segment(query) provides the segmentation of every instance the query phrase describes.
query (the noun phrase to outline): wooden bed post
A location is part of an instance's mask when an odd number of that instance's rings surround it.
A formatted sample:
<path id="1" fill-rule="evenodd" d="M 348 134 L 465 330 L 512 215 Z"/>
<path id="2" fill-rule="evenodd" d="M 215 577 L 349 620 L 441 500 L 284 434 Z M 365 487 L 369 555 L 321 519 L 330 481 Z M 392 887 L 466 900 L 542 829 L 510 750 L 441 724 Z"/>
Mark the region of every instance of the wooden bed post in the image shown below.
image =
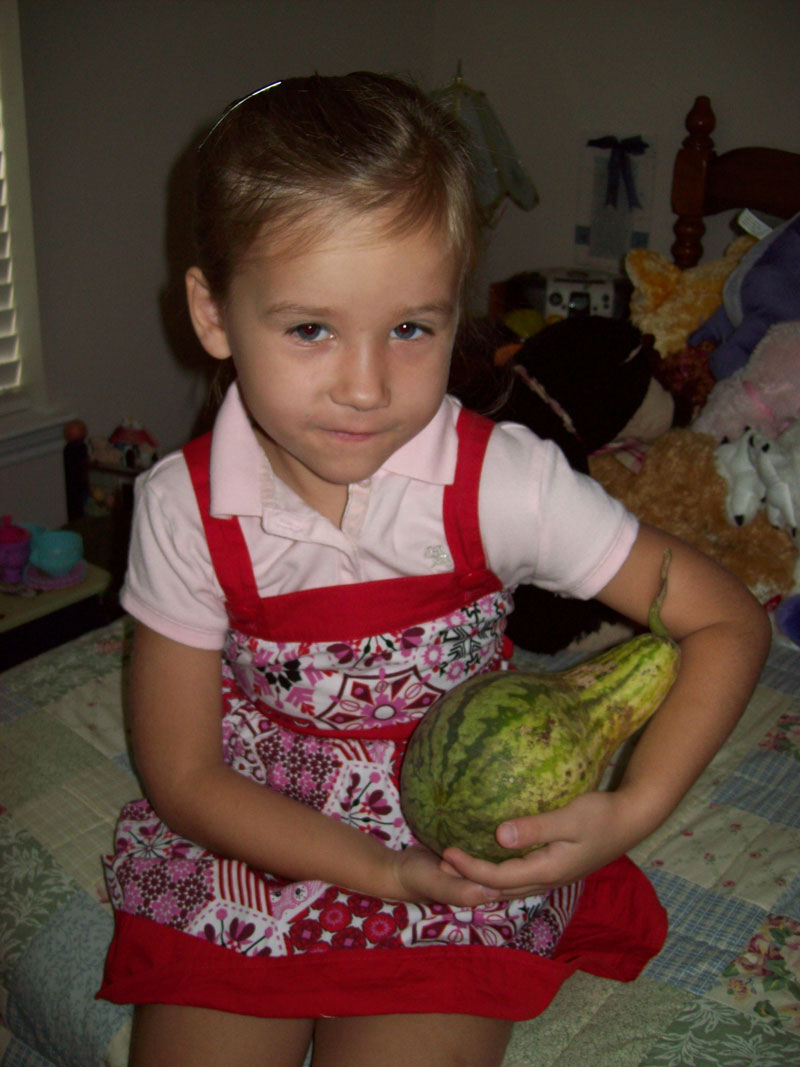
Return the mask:
<path id="1" fill-rule="evenodd" d="M 688 136 L 684 140 L 675 160 L 672 189 L 672 209 L 678 217 L 674 225 L 675 241 L 671 247 L 674 262 L 682 269 L 694 266 L 702 254 L 702 238 L 705 232 L 703 219 L 706 203 L 706 181 L 709 161 L 715 156 L 714 145 L 711 135 L 715 127 L 715 118 L 708 96 L 698 96 L 685 121 Z"/>

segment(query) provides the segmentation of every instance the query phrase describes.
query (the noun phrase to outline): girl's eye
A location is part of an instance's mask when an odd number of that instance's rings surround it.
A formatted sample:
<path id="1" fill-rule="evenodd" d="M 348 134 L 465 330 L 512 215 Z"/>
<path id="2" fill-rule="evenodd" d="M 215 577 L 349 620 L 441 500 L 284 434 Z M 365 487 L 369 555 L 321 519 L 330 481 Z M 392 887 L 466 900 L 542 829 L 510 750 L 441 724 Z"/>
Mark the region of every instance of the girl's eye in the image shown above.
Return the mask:
<path id="1" fill-rule="evenodd" d="M 327 328 L 318 323 L 303 323 L 292 328 L 291 332 L 302 341 L 314 342 L 321 339 L 328 333 Z"/>
<path id="2" fill-rule="evenodd" d="M 395 336 L 403 340 L 410 340 L 415 339 L 423 334 L 431 332 L 417 323 L 411 322 L 405 322 L 396 326 L 392 331 Z"/>

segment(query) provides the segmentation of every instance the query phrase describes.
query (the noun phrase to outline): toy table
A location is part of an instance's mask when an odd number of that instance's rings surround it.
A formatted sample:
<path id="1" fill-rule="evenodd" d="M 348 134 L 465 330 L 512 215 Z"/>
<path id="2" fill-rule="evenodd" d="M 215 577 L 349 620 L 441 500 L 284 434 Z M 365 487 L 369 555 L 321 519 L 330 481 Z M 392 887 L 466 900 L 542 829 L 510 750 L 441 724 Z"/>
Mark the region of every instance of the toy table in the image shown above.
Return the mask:
<path id="1" fill-rule="evenodd" d="M 88 562 L 86 577 L 80 582 L 67 588 L 44 591 L 28 590 L 22 594 L 9 591 L 12 587 L 0 587 L 0 670 L 40 652 L 73 638 L 79 633 L 109 621 L 103 610 L 101 599 L 109 587 L 111 577 L 108 571 Z"/>

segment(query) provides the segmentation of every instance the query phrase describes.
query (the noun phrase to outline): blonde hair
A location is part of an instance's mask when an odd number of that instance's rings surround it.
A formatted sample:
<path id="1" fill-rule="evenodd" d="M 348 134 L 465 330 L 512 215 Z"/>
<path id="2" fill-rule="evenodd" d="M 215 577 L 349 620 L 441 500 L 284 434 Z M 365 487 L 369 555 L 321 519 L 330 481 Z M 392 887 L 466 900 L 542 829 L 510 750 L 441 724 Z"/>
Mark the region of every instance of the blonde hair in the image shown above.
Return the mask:
<path id="1" fill-rule="evenodd" d="M 480 215 L 474 192 L 472 164 L 465 136 L 459 123 L 415 87 L 396 77 L 359 71 L 345 76 L 292 78 L 259 91 L 230 106 L 210 132 L 199 149 L 195 217 L 196 260 L 216 298 L 222 300 L 237 269 L 258 236 L 269 242 L 303 229 L 311 216 L 315 225 L 334 224 L 339 212 L 377 213 L 390 220 L 390 232 L 409 232 L 428 226 L 450 243 L 462 266 L 462 284 L 476 262 L 480 231 Z"/>

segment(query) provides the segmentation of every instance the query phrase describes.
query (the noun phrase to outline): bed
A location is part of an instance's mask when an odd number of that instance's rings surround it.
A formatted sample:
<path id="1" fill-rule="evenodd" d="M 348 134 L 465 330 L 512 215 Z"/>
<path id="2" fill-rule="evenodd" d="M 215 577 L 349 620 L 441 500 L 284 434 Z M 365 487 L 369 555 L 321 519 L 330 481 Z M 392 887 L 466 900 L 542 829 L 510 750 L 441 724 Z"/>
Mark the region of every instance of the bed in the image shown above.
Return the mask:
<path id="1" fill-rule="evenodd" d="M 800 1062 L 800 649 L 777 637 L 760 683 L 735 732 L 671 818 L 632 854 L 652 881 L 669 914 L 670 930 L 664 949 L 632 984 L 622 985 L 582 973 L 569 978 L 545 1014 L 515 1027 L 505 1067 L 571 1067 L 588 1062 L 600 1067 L 680 1065 L 783 1067 Z M 125 1067 L 131 1010 L 94 1000 L 112 924 L 98 857 L 108 849 L 118 809 L 140 791 L 127 754 L 123 705 L 131 622 L 125 617 L 0 674 L 0 1067 Z M 784 217 L 800 209 L 800 157 L 756 148 L 716 155 L 711 136 L 714 120 L 708 99 L 700 97 L 686 118 L 688 135 L 676 158 L 673 204 L 676 214 L 674 257 L 683 267 L 697 261 L 706 214 L 749 205 Z M 519 665 L 561 668 L 581 654 L 568 651 L 553 657 L 517 651 Z M 775 178 L 777 165 L 794 177 L 778 184 L 783 200 L 748 183 Z M 733 176 L 752 162 L 757 166 L 750 179 Z"/>
<path id="2" fill-rule="evenodd" d="M 698 96 L 685 119 L 687 134 L 675 158 L 671 196 L 672 208 L 677 217 L 674 226 L 675 239 L 671 249 L 674 262 L 682 269 L 694 266 L 701 257 L 706 217 L 735 209 L 747 208 L 786 220 L 800 211 L 800 155 L 778 149 L 759 147 L 733 149 L 720 154 L 716 152 L 712 136 L 717 122 L 708 96 Z"/>

